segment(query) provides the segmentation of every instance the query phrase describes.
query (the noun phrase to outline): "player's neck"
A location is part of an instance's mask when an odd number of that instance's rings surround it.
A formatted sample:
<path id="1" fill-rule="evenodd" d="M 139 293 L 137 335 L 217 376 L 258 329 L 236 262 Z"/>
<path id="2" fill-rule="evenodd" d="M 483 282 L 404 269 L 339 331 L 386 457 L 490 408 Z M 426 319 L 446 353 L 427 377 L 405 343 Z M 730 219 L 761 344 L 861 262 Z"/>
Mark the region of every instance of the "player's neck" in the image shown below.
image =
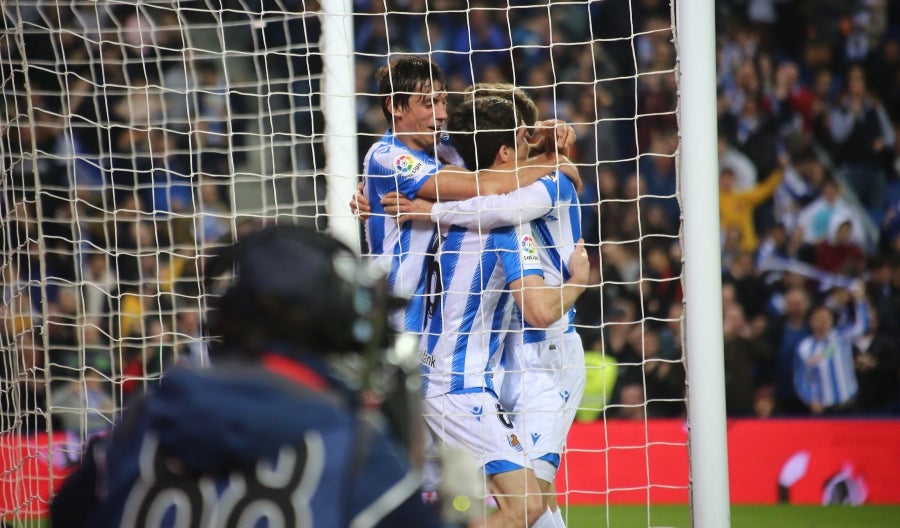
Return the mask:
<path id="1" fill-rule="evenodd" d="M 435 151 L 435 146 L 433 138 L 431 142 L 426 141 L 420 136 L 422 134 L 397 132 L 395 130 L 394 135 L 397 142 L 412 150 L 417 151 L 424 152 L 432 156 Z"/>

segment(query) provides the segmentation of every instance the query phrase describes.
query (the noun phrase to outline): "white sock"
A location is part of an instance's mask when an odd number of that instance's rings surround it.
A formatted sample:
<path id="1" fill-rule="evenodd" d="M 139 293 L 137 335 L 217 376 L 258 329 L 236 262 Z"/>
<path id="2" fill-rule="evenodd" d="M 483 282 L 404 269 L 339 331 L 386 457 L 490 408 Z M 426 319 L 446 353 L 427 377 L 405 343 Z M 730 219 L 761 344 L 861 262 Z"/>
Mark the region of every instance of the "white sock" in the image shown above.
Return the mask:
<path id="1" fill-rule="evenodd" d="M 561 513 L 561 508 L 557 508 L 554 512 L 552 512 L 555 522 L 556 528 L 566 528 L 566 525 Z"/>
<path id="2" fill-rule="evenodd" d="M 553 512 L 552 513 L 549 508 L 531 525 L 531 528 L 556 528 L 555 520 Z"/>

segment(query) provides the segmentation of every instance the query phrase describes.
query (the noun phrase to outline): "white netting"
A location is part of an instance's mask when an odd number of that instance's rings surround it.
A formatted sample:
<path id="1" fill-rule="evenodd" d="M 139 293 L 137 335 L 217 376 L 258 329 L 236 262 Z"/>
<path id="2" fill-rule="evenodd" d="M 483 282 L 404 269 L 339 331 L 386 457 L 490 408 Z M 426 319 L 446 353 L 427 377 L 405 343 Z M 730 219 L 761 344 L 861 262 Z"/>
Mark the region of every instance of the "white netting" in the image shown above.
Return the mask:
<path id="1" fill-rule="evenodd" d="M 325 210 L 325 180 L 330 176 L 324 155 L 322 19 L 318 2 L 294 0 L 209 0 L 192 2 L 38 1 L 3 2 L 3 34 L 0 38 L 0 161 L 3 170 L 0 263 L 3 291 L 0 432 L 4 437 L 67 432 L 75 445 L 116 419 L 126 396 L 156 384 L 167 367 L 178 362 L 206 362 L 200 327 L 204 293 L 198 278 L 204 254 L 261 221 L 276 218 L 325 226 L 347 210 Z M 471 82 L 513 82 L 535 99 L 542 119 L 557 118 L 573 124 L 579 138 L 572 156 L 584 178 L 583 226 L 594 265 L 595 282 L 579 302 L 579 330 L 597 366 L 605 359 L 617 360 L 619 377 L 610 405 L 594 390 L 585 397 L 583 418 L 598 421 L 683 415 L 683 371 L 681 366 L 679 217 L 675 179 L 675 59 L 668 2 L 511 1 L 507 3 L 399 0 L 354 2 L 356 109 L 359 159 L 386 127 L 375 93 L 373 71 L 398 53 L 427 53 L 445 70 L 450 94 L 461 94 Z M 31 480 L 22 460 L 45 467 L 46 453 L 2 448 L 0 516 L 41 513 L 49 497 L 46 467 Z M 616 502 L 632 485 L 618 489 L 608 461 L 622 445 L 603 437 L 603 447 L 584 447 L 607 479 L 572 482 L 567 493 L 598 503 Z M 655 486 L 680 488 L 687 482 L 654 482 L 647 466 L 635 490 L 651 501 Z M 646 434 L 641 445 L 623 447 L 648 454 L 651 440 Z M 54 476 L 65 474 L 64 465 L 55 466 Z"/>

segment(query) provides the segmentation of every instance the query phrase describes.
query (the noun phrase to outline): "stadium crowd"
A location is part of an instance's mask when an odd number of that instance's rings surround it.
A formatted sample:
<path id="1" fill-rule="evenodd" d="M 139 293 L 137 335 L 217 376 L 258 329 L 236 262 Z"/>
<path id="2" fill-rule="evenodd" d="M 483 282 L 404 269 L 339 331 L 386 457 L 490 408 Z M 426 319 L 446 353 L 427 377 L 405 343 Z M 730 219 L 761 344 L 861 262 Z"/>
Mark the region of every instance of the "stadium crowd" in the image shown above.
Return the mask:
<path id="1" fill-rule="evenodd" d="M 3 102 L 10 129 L 4 133 L 5 220 L 3 302 L 19 315 L 3 339 L 15 334 L 31 380 L 46 367 L 58 385 L 81 383 L 81 368 L 89 365 L 112 390 L 77 392 L 54 389 L 59 409 L 79 409 L 75 397 L 104 416 L 134 387 L 157 378 L 162 368 L 179 358 L 201 357 L 197 250 L 233 232 L 227 174 L 245 161 L 253 134 L 321 133 L 321 119 L 273 119 L 264 126 L 245 112 L 260 97 L 276 109 L 315 106 L 316 50 L 296 41 L 303 33 L 318 35 L 315 17 L 303 17 L 303 25 L 249 23 L 266 12 L 264 1 L 256 12 L 227 25 L 236 42 L 281 43 L 265 71 L 274 76 L 290 72 L 303 79 L 273 89 L 232 84 L 219 62 L 192 56 L 175 11 L 159 3 L 137 9 L 111 5 L 100 18 L 84 5 L 3 13 L 8 27 L 27 22 L 55 30 L 29 32 L 22 48 L 2 39 L 3 76 L 16 88 Z M 900 154 L 895 138 L 900 125 L 900 5 L 882 0 L 733 0 L 717 2 L 719 159 L 727 409 L 730 416 L 900 413 Z M 511 82 L 528 90 L 542 113 L 570 122 L 579 135 L 573 156 L 585 183 L 581 198 L 586 242 L 593 261 L 592 284 L 579 303 L 578 326 L 587 348 L 618 360 L 618 377 L 608 417 L 681 416 L 684 381 L 681 345 L 680 213 L 676 190 L 676 60 L 669 3 L 661 0 L 579 3 L 514 0 L 508 10 L 489 9 L 491 1 L 472 1 L 470 12 L 454 11 L 452 0 L 400 0 L 389 2 L 356 0 L 356 85 L 361 150 L 384 131 L 372 75 L 388 54 L 429 52 L 447 73 L 449 93 L 461 94 L 471 82 Z M 297 170 L 321 165 L 315 148 L 281 154 Z M 21 402 L 36 409 L 46 408 L 38 385 Z M 834 372 L 835 388 L 817 382 L 821 374 Z M 42 413 L 34 412 L 26 425 L 39 430 Z M 22 330 L 41 324 L 48 335 L 35 336 Z M 49 345 L 50 365 L 43 365 L 42 343 Z"/>

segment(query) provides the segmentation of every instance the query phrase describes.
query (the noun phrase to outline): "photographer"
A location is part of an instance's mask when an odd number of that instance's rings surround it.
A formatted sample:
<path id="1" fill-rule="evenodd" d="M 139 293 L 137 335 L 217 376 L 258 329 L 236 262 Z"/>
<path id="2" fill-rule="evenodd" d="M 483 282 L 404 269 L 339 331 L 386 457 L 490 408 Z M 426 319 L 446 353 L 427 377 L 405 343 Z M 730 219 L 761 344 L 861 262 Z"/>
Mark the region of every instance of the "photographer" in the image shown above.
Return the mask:
<path id="1" fill-rule="evenodd" d="M 67 482 L 52 505 L 52 526 L 231 526 L 336 527 L 441 526 L 436 514 L 420 500 L 420 477 L 404 450 L 416 444 L 419 388 L 411 390 L 403 367 L 389 368 L 398 351 L 384 354 L 386 315 L 392 303 L 383 281 L 374 279 L 345 245 L 310 229 L 277 225 L 252 234 L 215 257 L 206 268 L 206 285 L 211 301 L 207 317 L 214 368 L 203 370 L 176 368 L 167 373 L 158 390 L 133 403 L 111 436 L 92 442 L 79 469 Z M 382 394 L 391 407 L 387 413 L 361 404 L 360 392 Z"/>

